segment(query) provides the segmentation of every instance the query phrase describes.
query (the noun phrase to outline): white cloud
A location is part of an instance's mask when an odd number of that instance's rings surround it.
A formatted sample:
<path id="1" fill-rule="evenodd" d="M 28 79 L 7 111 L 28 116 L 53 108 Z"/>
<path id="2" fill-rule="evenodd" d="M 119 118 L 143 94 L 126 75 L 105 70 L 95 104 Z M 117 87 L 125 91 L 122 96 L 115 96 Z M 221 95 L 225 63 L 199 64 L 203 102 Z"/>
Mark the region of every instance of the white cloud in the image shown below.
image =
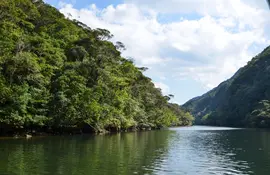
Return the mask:
<path id="1" fill-rule="evenodd" d="M 169 86 L 161 82 L 154 82 L 154 84 L 156 88 L 160 88 L 162 91 L 163 95 L 168 95 L 170 93 L 170 89 Z"/>
<path id="2" fill-rule="evenodd" d="M 225 17 L 234 15 L 235 16 L 252 15 L 254 17 L 254 13 L 258 12 L 257 9 L 261 9 L 268 10 L 267 4 L 265 0 L 168 0 L 146 0 L 148 1 L 142 0 L 125 0 L 125 3 L 131 3 L 136 5 L 141 8 L 154 10 L 159 13 L 169 14 L 176 13 L 186 14 L 195 13 L 202 15 L 221 16 Z M 252 14 L 248 14 L 247 12 L 251 12 Z"/>
<path id="3" fill-rule="evenodd" d="M 267 5 L 253 0 L 164 0 L 126 0 L 124 4 L 120 4 L 116 6 L 111 5 L 103 9 L 99 9 L 93 3 L 83 9 L 75 9 L 71 4 L 62 4 L 60 11 L 65 14 L 71 14 L 73 18 L 78 19 L 93 28 L 105 28 L 110 30 L 115 36 L 113 41 L 122 41 L 126 46 L 127 50 L 122 54 L 125 56 L 130 56 L 135 59 L 137 65 L 151 67 L 147 74 L 151 76 L 159 76 L 160 80 L 172 78 L 174 82 L 178 79 L 191 78 L 201 83 L 208 89 L 217 85 L 222 81 L 230 77 L 236 70 L 242 66 L 264 47 L 270 43 L 268 38 L 269 32 L 266 28 L 270 23 L 270 13 L 262 6 Z M 161 23 L 159 20 L 159 14 L 176 14 L 183 18 L 172 22 Z M 160 83 L 156 83 L 157 86 L 162 87 L 163 91 L 169 91 L 168 85 Z M 196 18 L 191 19 L 185 17 L 185 14 L 193 14 Z"/>

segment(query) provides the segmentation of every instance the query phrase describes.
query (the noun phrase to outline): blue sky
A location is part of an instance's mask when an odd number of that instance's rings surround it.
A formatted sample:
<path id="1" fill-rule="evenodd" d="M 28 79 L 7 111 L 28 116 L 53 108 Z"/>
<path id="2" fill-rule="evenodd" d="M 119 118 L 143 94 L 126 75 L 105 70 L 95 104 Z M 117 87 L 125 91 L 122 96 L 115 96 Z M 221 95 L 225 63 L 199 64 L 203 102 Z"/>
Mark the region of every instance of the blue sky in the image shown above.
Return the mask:
<path id="1" fill-rule="evenodd" d="M 270 44 L 270 33 L 267 29 L 270 25 L 270 14 L 265 1 L 249 0 L 151 0 L 67 0 L 46 0 L 44 1 L 56 7 L 65 15 L 70 14 L 74 18 L 83 22 L 93 28 L 105 28 L 111 31 L 115 36 L 112 41 L 122 41 L 126 46 L 127 50 L 123 52 L 123 56 L 134 58 L 136 65 L 140 66 L 144 66 L 149 68 L 145 74 L 151 78 L 157 87 L 161 88 L 164 94 L 174 94 L 173 102 L 181 104 L 196 96 L 201 95 L 233 75 L 238 69 L 246 64 L 250 59 L 261 51 Z"/>
<path id="2" fill-rule="evenodd" d="M 74 6 L 74 8 L 81 9 L 79 8 L 84 8 L 90 5 L 90 4 L 94 4 L 99 8 L 105 8 L 109 5 L 116 5 L 124 2 L 121 0 L 110 0 L 112 1 L 108 0 L 66 0 L 62 1 L 56 0 L 46 0 L 44 1 L 56 7 L 59 7 L 59 3 L 62 2 L 69 4 L 73 4 Z"/>

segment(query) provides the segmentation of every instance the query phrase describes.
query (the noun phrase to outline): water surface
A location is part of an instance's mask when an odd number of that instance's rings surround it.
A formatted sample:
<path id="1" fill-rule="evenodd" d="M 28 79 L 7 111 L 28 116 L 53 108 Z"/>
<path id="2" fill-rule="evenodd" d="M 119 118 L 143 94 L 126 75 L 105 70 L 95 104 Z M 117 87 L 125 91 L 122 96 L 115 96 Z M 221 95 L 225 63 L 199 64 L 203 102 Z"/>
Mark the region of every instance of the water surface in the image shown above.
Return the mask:
<path id="1" fill-rule="evenodd" d="M 173 128 L 166 130 L 131 133 L 126 133 L 98 136 L 85 135 L 83 136 L 64 136 L 48 137 L 28 139 L 6 140 L 0 139 L 0 175 L 40 175 L 46 174 L 59 175 L 102 175 L 106 174 L 110 175 L 147 174 L 177 174 L 205 175 L 212 174 L 248 174 L 265 175 L 270 174 L 270 131 L 265 130 L 229 128 L 219 127 L 194 126 L 190 127 Z"/>

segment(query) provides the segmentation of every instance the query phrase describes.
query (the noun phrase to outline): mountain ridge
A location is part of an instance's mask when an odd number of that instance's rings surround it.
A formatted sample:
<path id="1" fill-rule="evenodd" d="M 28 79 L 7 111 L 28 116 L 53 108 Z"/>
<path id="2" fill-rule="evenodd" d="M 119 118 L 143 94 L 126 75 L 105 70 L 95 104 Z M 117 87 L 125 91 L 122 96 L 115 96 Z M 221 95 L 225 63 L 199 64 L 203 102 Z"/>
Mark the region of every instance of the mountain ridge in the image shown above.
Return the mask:
<path id="1" fill-rule="evenodd" d="M 270 125 L 268 109 L 270 96 L 270 75 L 270 46 L 267 46 L 261 53 L 256 56 L 243 67 L 238 70 L 232 77 L 219 84 L 219 85 L 203 95 L 193 98 L 182 105 L 185 108 L 191 112 L 195 117 L 195 124 L 202 124 L 228 126 L 257 127 L 269 127 Z"/>

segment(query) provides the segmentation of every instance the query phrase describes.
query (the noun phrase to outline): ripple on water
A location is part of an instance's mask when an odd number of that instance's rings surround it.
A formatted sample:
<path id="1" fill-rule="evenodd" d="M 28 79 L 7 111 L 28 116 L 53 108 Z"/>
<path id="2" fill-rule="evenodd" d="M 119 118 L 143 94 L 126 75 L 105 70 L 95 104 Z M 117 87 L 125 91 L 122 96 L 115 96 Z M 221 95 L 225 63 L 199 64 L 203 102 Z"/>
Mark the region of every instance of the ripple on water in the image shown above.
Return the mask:
<path id="1" fill-rule="evenodd" d="M 207 126 L 189 126 L 185 127 L 180 127 L 170 128 L 171 130 L 182 131 L 186 130 L 191 131 L 211 131 L 226 130 L 238 130 L 243 129 L 245 128 L 240 128 L 224 127 L 215 127 L 209 126 L 211 127 Z"/>
<path id="2" fill-rule="evenodd" d="M 225 133 L 228 131 L 240 130 L 242 128 L 215 127 L 197 126 L 189 127 L 171 128 L 172 131 L 174 131 L 173 137 L 170 139 L 168 152 L 167 156 L 160 160 L 158 164 L 159 168 L 155 168 L 155 173 L 158 174 L 194 174 L 198 175 L 203 174 L 203 175 L 212 174 L 228 174 L 235 175 L 241 174 L 245 175 L 254 173 L 250 169 L 249 163 L 244 160 L 237 160 L 237 153 L 234 148 L 230 146 L 230 134 Z"/>
<path id="3" fill-rule="evenodd" d="M 63 174 L 67 175 L 71 174 L 82 175 L 88 174 L 103 175 L 107 174 L 112 175 L 138 174 L 161 175 L 182 175 L 186 174 L 191 175 L 248 175 L 252 174 L 261 175 L 268 175 L 270 171 L 270 132 L 251 131 L 242 129 L 234 128 L 195 126 L 189 127 L 173 128 L 169 130 L 131 133 L 119 134 L 108 136 L 86 137 L 56 137 L 27 141 L 23 140 L 7 141 L 0 141 L 0 174 Z"/>

